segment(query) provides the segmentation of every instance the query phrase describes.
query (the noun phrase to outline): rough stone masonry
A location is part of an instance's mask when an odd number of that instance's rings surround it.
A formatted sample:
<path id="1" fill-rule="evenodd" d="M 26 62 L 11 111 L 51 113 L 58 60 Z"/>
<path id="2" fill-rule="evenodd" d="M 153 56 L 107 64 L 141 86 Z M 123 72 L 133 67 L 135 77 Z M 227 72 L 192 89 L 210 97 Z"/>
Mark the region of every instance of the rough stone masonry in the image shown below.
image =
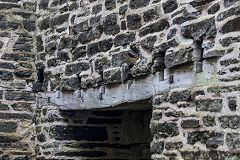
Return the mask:
<path id="1" fill-rule="evenodd" d="M 168 160 L 240 160 L 240 65 L 240 1 L 236 0 L 0 0 L 0 159 L 6 160 L 45 159 L 141 159 Z M 115 109 L 117 105 L 133 102 L 133 107 L 139 101 L 143 102 L 141 111 L 134 109 L 123 110 Z M 143 106 L 152 97 L 152 111 Z M 139 138 L 139 131 L 145 131 Z M 133 129 L 137 132 L 130 132 L 129 127 Z M 142 155 L 131 154 L 137 151 Z M 147 131 L 150 127 L 152 137 Z M 109 111 L 99 109 L 111 108 Z M 152 118 L 148 115 L 152 112 Z"/>

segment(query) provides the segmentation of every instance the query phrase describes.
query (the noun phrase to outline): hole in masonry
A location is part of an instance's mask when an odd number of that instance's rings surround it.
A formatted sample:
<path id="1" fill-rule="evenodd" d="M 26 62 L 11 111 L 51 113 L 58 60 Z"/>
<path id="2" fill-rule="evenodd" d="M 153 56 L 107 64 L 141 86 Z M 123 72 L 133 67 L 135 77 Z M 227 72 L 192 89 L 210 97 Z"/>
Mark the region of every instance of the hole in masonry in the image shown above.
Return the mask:
<path id="1" fill-rule="evenodd" d="M 203 71 L 203 64 L 202 66 L 203 59 L 203 55 L 204 49 L 202 48 L 203 40 L 199 40 L 195 41 L 195 53 L 194 57 L 195 55 L 196 68 L 196 72 L 199 73 Z"/>
<path id="2" fill-rule="evenodd" d="M 38 69 L 37 76 L 38 74 L 38 78 L 37 82 L 39 83 L 43 83 L 44 81 L 44 68 L 40 68 L 42 69 Z"/>
<path id="3" fill-rule="evenodd" d="M 153 63 L 152 72 L 154 73 L 158 73 L 158 77 L 159 81 L 163 81 L 164 79 L 164 71 L 166 68 L 164 61 L 165 57 L 166 51 L 162 51 L 158 52 L 158 54 L 155 54 L 153 59 Z"/>

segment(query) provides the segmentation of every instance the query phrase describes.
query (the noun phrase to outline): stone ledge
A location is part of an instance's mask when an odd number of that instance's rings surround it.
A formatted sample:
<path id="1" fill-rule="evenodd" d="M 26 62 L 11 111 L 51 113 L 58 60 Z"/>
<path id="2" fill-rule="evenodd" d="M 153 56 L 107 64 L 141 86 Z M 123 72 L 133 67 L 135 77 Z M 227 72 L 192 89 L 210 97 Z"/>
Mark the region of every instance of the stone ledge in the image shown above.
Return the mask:
<path id="1" fill-rule="evenodd" d="M 97 108 L 114 107 L 124 103 L 128 103 L 150 98 L 154 95 L 162 92 L 168 89 L 198 86 L 207 85 L 205 84 L 213 83 L 215 74 L 215 64 L 204 61 L 203 64 L 203 72 L 197 73 L 196 70 L 197 66 L 196 63 L 193 65 L 192 70 L 188 70 L 174 73 L 173 82 L 170 82 L 171 76 L 168 69 L 165 69 L 164 73 L 158 73 L 154 75 L 151 75 L 144 79 L 127 81 L 127 83 L 123 83 L 117 87 L 107 88 L 109 87 L 102 86 L 98 88 L 92 88 L 85 90 L 78 90 L 74 92 L 62 92 L 60 91 L 39 93 L 38 97 L 40 106 L 45 105 L 49 105 L 53 104 L 58 106 L 62 110 L 80 110 Z M 164 76 L 164 79 L 160 78 Z"/>

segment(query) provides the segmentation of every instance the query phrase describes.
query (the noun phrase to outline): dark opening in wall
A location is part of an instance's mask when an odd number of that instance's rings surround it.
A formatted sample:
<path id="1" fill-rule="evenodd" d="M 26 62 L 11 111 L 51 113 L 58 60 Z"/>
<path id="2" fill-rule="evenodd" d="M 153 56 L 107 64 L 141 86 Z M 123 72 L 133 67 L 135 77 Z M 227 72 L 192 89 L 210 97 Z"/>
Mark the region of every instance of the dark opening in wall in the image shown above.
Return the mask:
<path id="1" fill-rule="evenodd" d="M 45 148 L 41 151 L 43 156 L 45 152 L 51 154 L 46 156 L 46 158 L 63 159 L 111 159 L 126 160 L 124 159 L 134 160 L 138 160 L 142 159 L 146 160 L 150 159 L 150 143 L 152 139 L 149 127 L 152 113 L 152 110 L 148 101 L 145 101 L 133 103 L 106 109 L 97 109 L 78 111 L 60 111 L 60 115 L 52 115 L 58 111 L 56 110 L 45 110 L 46 119 L 50 117 L 54 118 L 55 125 L 50 121 L 40 125 L 50 126 L 51 130 L 44 135 L 49 138 L 44 141 L 46 142 L 40 143 L 40 147 L 49 143 L 50 148 Z M 48 152 L 53 149 L 56 152 Z M 56 146 L 52 144 L 57 144 Z"/>
<path id="2" fill-rule="evenodd" d="M 36 83 L 33 84 L 33 91 L 36 92 L 42 92 L 43 90 L 44 76 L 44 68 L 39 68 L 41 69 L 37 69 L 37 78 Z"/>
<path id="3" fill-rule="evenodd" d="M 38 78 L 37 82 L 39 83 L 43 83 L 44 81 L 44 68 L 40 68 L 42 69 L 38 69 L 37 72 Z"/>
<path id="4" fill-rule="evenodd" d="M 199 41 L 195 41 L 195 48 L 196 46 L 195 51 L 196 56 L 195 54 L 196 68 L 196 72 L 199 73 L 203 71 L 202 65 L 204 64 L 202 64 L 203 60 L 203 55 L 204 49 L 202 48 L 203 40 L 197 40 Z"/>

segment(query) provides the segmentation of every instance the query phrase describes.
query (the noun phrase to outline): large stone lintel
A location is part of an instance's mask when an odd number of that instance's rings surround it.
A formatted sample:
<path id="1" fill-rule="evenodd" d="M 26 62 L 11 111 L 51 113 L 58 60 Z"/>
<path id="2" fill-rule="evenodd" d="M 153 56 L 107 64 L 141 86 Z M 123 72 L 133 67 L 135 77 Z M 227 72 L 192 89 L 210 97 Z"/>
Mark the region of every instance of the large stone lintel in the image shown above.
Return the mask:
<path id="1" fill-rule="evenodd" d="M 151 98 L 154 95 L 162 92 L 168 89 L 201 86 L 214 82 L 215 72 L 215 64 L 204 61 L 203 64 L 203 71 L 197 74 L 197 63 L 194 64 L 191 70 L 176 72 L 170 75 L 168 68 L 162 73 L 156 73 L 158 74 L 148 76 L 147 78 L 135 80 L 130 80 L 115 87 L 104 86 L 97 88 L 92 88 L 85 90 L 78 90 L 74 92 L 62 92 L 60 91 L 39 93 L 39 105 L 54 105 L 59 106 L 59 109 L 64 110 L 80 110 L 98 108 L 113 107 L 124 103 L 128 103 Z M 173 75 L 173 81 L 171 80 Z"/>

